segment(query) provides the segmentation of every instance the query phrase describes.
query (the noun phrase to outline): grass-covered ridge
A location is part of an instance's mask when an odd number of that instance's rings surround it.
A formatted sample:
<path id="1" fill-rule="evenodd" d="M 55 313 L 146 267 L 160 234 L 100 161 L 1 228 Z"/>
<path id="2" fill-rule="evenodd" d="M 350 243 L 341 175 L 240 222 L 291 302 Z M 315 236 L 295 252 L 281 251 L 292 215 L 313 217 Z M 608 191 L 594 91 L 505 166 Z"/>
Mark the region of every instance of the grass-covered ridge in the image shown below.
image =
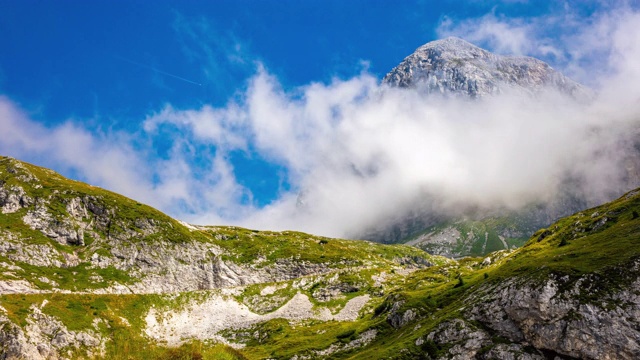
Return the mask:
<path id="1" fill-rule="evenodd" d="M 436 347 L 433 343 L 425 342 L 419 346 L 414 345 L 417 339 L 434 330 L 438 324 L 454 319 L 466 319 L 465 311 L 478 299 L 483 299 L 487 291 L 502 284 L 513 283 L 532 287 L 541 286 L 551 279 L 560 279 L 558 296 L 568 296 L 579 304 L 586 304 L 613 311 L 624 305 L 614 295 L 625 290 L 640 276 L 637 265 L 640 255 L 640 189 L 630 192 L 612 202 L 574 214 L 536 232 L 523 247 L 509 253 L 504 251 L 491 254 L 485 258 L 464 258 L 453 265 L 437 266 L 414 272 L 408 277 L 403 286 L 390 294 L 386 301 L 377 309 L 381 313 L 390 309 L 394 299 L 401 299 L 403 310 L 412 309 L 422 313 L 423 319 L 405 328 L 397 330 L 387 327 L 387 334 L 365 350 L 346 358 L 362 359 L 371 358 L 420 358 L 421 354 L 427 353 L 434 357 L 446 355 L 450 347 Z M 400 349 L 408 349 L 405 356 L 396 355 Z M 496 344 L 506 340 L 496 335 Z M 422 328 L 419 332 L 409 331 L 417 327 Z M 476 324 L 485 331 L 484 325 Z"/>
<path id="2" fill-rule="evenodd" d="M 469 321 L 467 311 L 505 284 L 540 286 L 556 278 L 561 292 L 569 289 L 576 302 L 614 311 L 620 307 L 614 296 L 637 280 L 640 255 L 640 190 L 633 191 L 610 203 L 576 213 L 534 233 L 520 249 L 496 251 L 486 256 L 453 260 L 429 255 L 416 247 L 327 238 L 293 231 L 271 232 L 224 226 L 189 226 L 137 202 L 99 188 L 69 180 L 50 171 L 9 158 L 0 158 L 0 286 L 0 332 L 6 335 L 15 330 L 40 329 L 51 343 L 57 334 L 68 334 L 69 339 L 96 339 L 98 345 L 78 340 L 55 350 L 67 358 L 126 359 L 289 359 L 293 358 L 370 359 L 380 358 L 403 359 L 445 357 L 456 344 L 440 344 L 426 338 L 444 323 L 464 320 L 464 326 L 489 333 L 493 345 L 510 343 L 479 320 Z M 460 230 L 487 232 L 483 226 L 507 226 L 472 222 L 460 225 Z M 228 324 L 220 324 L 205 315 L 217 312 Z M 343 311 L 360 301 L 349 316 L 335 318 Z M 8 350 L 0 345 L 0 358 Z M 29 216 L 43 221 L 28 223 Z M 299 307 L 311 309 L 302 315 Z"/>
<path id="3" fill-rule="evenodd" d="M 234 227 L 188 226 L 144 204 L 100 188 L 64 178 L 53 171 L 5 157 L 0 157 L 0 235 L 13 246 L 0 250 L 0 268 L 6 268 L 0 275 L 0 280 L 26 280 L 35 290 L 48 291 L 54 290 L 89 291 L 100 289 L 107 291 L 115 286 L 134 286 L 145 281 L 146 291 L 155 292 L 153 282 L 161 278 L 175 278 L 172 273 L 181 275 L 194 270 L 203 272 L 200 277 L 207 276 L 205 271 L 227 271 L 231 277 L 241 274 L 230 280 L 243 284 L 251 280 L 249 275 L 243 275 L 253 269 L 262 269 L 263 278 L 273 274 L 273 281 L 295 277 L 286 273 L 297 271 L 308 273 L 355 267 L 369 267 L 390 268 L 407 264 L 425 266 L 446 260 L 431 256 L 413 247 L 381 245 L 369 242 L 332 239 L 291 231 L 280 232 L 258 231 Z M 221 280 L 213 278 L 193 290 L 222 286 Z M 175 287 L 180 285 L 179 279 L 175 279 Z M 206 270 L 213 263 L 213 270 Z"/>

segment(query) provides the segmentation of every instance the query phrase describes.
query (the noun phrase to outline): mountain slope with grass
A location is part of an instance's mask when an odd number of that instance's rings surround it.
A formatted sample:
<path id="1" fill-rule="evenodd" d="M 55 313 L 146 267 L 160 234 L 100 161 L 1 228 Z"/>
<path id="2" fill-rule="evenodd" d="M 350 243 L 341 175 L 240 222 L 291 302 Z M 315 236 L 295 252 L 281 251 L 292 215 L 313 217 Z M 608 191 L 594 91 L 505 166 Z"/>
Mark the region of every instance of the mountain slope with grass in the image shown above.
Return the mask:
<path id="1" fill-rule="evenodd" d="M 201 341 L 219 340 L 228 344 L 219 334 L 232 328 L 242 329 L 277 318 L 299 321 L 332 322 L 353 320 L 373 299 L 382 296 L 386 284 L 400 281 L 407 272 L 449 261 L 408 246 L 391 246 L 359 241 L 331 239 L 295 232 L 267 232 L 230 227 L 194 226 L 179 222 L 143 204 L 99 188 L 67 179 L 55 172 L 2 156 L 0 160 L 0 321 L 3 357 L 48 358 L 58 356 L 77 357 L 97 355 L 112 358 L 122 351 L 121 346 L 130 347 L 134 357 L 159 346 L 180 346 L 186 338 Z M 175 331 L 167 314 L 182 309 L 185 317 L 200 316 L 190 306 L 212 313 L 214 326 L 201 322 L 206 329 L 192 338 L 193 326 L 185 326 L 182 318 L 176 320 L 184 329 Z M 193 303 L 202 300 L 206 305 Z"/>
<path id="2" fill-rule="evenodd" d="M 194 226 L 178 222 L 151 208 L 108 191 L 63 178 L 57 173 L 9 158 L 0 158 L 0 358 L 189 359 L 558 359 L 632 359 L 640 357 L 640 188 L 613 202 L 576 213 L 534 233 L 520 249 L 496 251 L 484 257 L 453 260 L 432 255 L 409 246 L 323 238 L 295 232 L 264 232 L 231 227 Z"/>
<path id="3" fill-rule="evenodd" d="M 432 288 L 435 273 L 443 271 L 436 267 L 413 273 L 406 287 L 395 295 L 406 299 L 404 310 L 423 314 L 423 320 L 409 325 L 423 330 L 412 333 L 406 347 L 417 346 L 416 354 L 433 358 L 476 358 L 480 359 L 507 358 L 543 359 L 547 358 L 622 359 L 634 359 L 640 355 L 640 280 L 640 199 L 640 190 L 635 190 L 613 202 L 577 213 L 536 232 L 523 247 L 510 253 L 496 252 L 485 258 L 460 260 L 452 272 L 458 281 L 448 287 Z"/>

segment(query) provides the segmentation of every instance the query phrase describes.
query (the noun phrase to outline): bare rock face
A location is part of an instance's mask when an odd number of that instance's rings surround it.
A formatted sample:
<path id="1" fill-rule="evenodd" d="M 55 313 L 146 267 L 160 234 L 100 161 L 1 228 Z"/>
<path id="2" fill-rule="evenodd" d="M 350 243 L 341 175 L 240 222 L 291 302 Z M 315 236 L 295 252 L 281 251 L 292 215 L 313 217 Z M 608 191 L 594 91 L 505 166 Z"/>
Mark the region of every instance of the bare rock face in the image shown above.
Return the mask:
<path id="1" fill-rule="evenodd" d="M 458 209 L 459 213 L 446 213 L 435 205 L 439 200 L 436 189 L 432 194 L 422 195 L 416 203 L 398 210 L 393 218 L 384 219 L 350 236 L 385 243 L 408 243 L 431 253 L 455 258 L 459 257 L 485 255 L 492 251 L 511 248 L 522 243 L 536 230 L 547 226 L 559 218 L 612 199 L 640 185 L 638 146 L 638 129 L 629 128 L 599 150 L 611 154 L 612 187 L 597 196 L 580 177 L 576 177 L 569 171 L 561 175 L 553 199 L 532 202 L 516 209 L 502 209 L 497 205 L 485 204 L 482 209 L 473 203 L 464 204 Z M 589 103 L 595 96 L 593 91 L 563 75 L 544 62 L 530 57 L 497 55 L 458 38 L 451 37 L 427 43 L 418 48 L 385 76 L 382 82 L 391 88 L 402 88 L 426 95 L 425 99 L 434 96 L 480 101 L 503 94 L 522 96 L 528 100 L 546 95 L 574 100 L 578 103 Z M 461 232 L 460 228 L 470 228 L 471 222 L 484 222 L 488 228 L 481 231 Z M 493 233 L 497 234 L 491 239 L 486 236 Z"/>
<path id="2" fill-rule="evenodd" d="M 23 218 L 23 222 L 34 230 L 39 230 L 46 236 L 55 240 L 64 245 L 84 245 L 84 228 L 76 226 L 76 222 L 69 219 L 64 219 L 62 222 L 56 219 L 48 212 L 44 201 L 39 201 L 34 209 L 29 211 Z"/>
<path id="3" fill-rule="evenodd" d="M 451 346 L 448 352 L 448 358 L 455 359 L 469 359 L 474 358 L 481 348 L 491 343 L 488 334 L 482 330 L 471 327 L 466 323 L 458 318 L 454 320 L 440 324 L 436 329 L 427 336 L 427 341 L 440 345 L 447 345 Z"/>
<path id="4" fill-rule="evenodd" d="M 615 292 L 606 293 L 597 289 L 606 285 L 607 280 L 588 275 L 576 280 L 571 280 L 567 277 L 549 279 L 541 284 L 511 280 L 501 284 L 492 289 L 485 289 L 487 295 L 474 299 L 474 304 L 466 312 L 469 318 L 482 323 L 500 335 L 514 342 L 530 344 L 538 349 L 545 349 L 557 354 L 586 359 L 636 359 L 640 357 L 640 288 L 640 281 L 636 279 L 629 286 Z M 634 273 L 640 265 L 636 263 Z"/>
<path id="5" fill-rule="evenodd" d="M 522 345 L 516 344 L 498 344 L 487 352 L 478 356 L 479 359 L 486 360 L 492 359 L 511 360 L 545 360 L 546 358 L 542 354 L 535 352 L 527 352 Z"/>
<path id="6" fill-rule="evenodd" d="M 18 186 L 14 186 L 8 189 L 0 188 L 0 213 L 5 214 L 13 213 L 24 207 L 28 206 L 33 203 L 33 199 L 26 195 L 24 189 Z"/>
<path id="7" fill-rule="evenodd" d="M 30 314 L 27 318 L 27 326 L 23 329 L 13 323 L 0 311 L 0 349 L 3 359 L 29 359 L 38 360 L 66 358 L 62 356 L 63 350 L 71 348 L 80 349 L 86 349 L 86 358 L 92 358 L 98 356 L 104 356 L 106 340 L 98 333 L 98 322 L 94 323 L 95 329 L 89 329 L 82 331 L 71 331 L 58 320 L 42 312 L 40 308 L 46 305 L 46 300 L 40 307 L 34 304 L 29 310 Z"/>
<path id="8" fill-rule="evenodd" d="M 459 38 L 452 37 L 431 42 L 420 47 L 384 77 L 383 83 L 391 86 L 417 88 L 428 93 L 463 95 L 474 98 L 503 93 L 510 90 L 514 90 L 533 94 L 546 87 L 550 87 L 579 99 L 587 99 L 591 96 L 589 90 L 554 70 L 547 64 L 539 60 L 528 57 L 497 55 L 475 46 Z"/>
<path id="9" fill-rule="evenodd" d="M 387 318 L 387 322 L 393 327 L 397 329 L 401 328 L 407 325 L 411 322 L 415 320 L 417 316 L 417 312 L 412 309 L 408 309 L 404 311 L 401 311 L 402 307 L 405 303 L 402 299 L 393 303 L 390 310 Z"/>

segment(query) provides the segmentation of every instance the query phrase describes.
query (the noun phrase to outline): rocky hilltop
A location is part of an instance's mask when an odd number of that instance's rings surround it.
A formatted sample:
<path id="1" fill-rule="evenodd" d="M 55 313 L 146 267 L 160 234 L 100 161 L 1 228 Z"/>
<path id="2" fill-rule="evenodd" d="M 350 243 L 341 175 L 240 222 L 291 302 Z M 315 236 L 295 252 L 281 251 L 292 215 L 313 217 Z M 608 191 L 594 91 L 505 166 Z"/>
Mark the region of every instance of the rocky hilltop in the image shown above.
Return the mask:
<path id="1" fill-rule="evenodd" d="M 613 202 L 576 213 L 534 233 L 522 248 L 512 251 L 497 251 L 485 257 L 456 260 L 433 256 L 413 247 L 324 238 L 296 232 L 266 232 L 230 227 L 191 226 L 175 220 L 147 206 L 105 190 L 64 178 L 51 171 L 5 157 L 0 158 L 0 359 L 342 359 L 637 359 L 640 351 L 640 188 Z"/>
<path id="2" fill-rule="evenodd" d="M 579 99 L 587 99 L 591 97 L 591 93 L 588 89 L 559 73 L 546 63 L 535 58 L 518 56 L 502 56 L 489 52 L 459 38 L 451 37 L 444 39 L 430 42 L 418 48 L 383 78 L 383 83 L 394 87 L 416 88 L 428 93 L 449 94 L 467 96 L 475 98 L 512 91 L 517 91 L 533 94 L 544 88 L 552 88 Z"/>

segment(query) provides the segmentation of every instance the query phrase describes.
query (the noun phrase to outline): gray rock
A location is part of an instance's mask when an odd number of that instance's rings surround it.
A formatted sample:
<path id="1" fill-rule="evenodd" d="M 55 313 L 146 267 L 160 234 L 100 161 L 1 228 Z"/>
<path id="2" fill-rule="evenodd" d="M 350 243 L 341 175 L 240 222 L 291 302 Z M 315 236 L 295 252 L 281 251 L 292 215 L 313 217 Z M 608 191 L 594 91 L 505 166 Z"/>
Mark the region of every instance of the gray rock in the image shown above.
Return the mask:
<path id="1" fill-rule="evenodd" d="M 491 344 L 489 335 L 483 330 L 474 328 L 461 319 L 455 319 L 440 324 L 436 329 L 427 335 L 427 341 L 431 341 L 438 345 L 452 345 L 448 351 L 448 354 L 443 358 L 460 360 L 465 359 L 473 359 L 479 351 L 485 346 Z"/>
<path id="2" fill-rule="evenodd" d="M 23 188 L 19 186 L 13 186 L 9 189 L 0 186 L 0 213 L 7 214 L 14 213 L 21 209 L 30 205 L 33 203 L 33 199 L 27 195 Z"/>
<path id="3" fill-rule="evenodd" d="M 481 322 L 501 335 L 514 342 L 527 343 L 539 349 L 547 349 L 559 354 L 586 359 L 636 359 L 640 357 L 640 281 L 636 281 L 624 290 L 598 299 L 598 303 L 586 302 L 580 299 L 591 290 L 583 284 L 595 281 L 586 276 L 572 283 L 568 283 L 568 278 L 551 278 L 539 285 L 533 282 L 511 280 L 489 289 L 485 288 L 479 292 L 488 294 L 471 300 L 475 304 L 466 311 L 469 318 Z"/>
<path id="4" fill-rule="evenodd" d="M 82 331 L 70 331 L 59 321 L 52 317 L 43 313 L 38 306 L 32 305 L 27 320 L 27 324 L 24 329 L 14 324 L 5 316 L 0 313 L 0 358 L 5 359 L 31 359 L 35 360 L 66 359 L 62 350 L 70 347 L 76 348 L 86 347 L 88 357 L 93 357 L 93 355 L 104 356 L 106 340 L 96 332 L 89 329 Z"/>
<path id="5" fill-rule="evenodd" d="M 404 327 L 417 318 L 417 312 L 412 309 L 408 309 L 402 312 L 401 311 L 405 301 L 395 301 L 389 310 L 389 314 L 387 317 L 387 322 L 393 327 L 397 329 Z"/>
<path id="6" fill-rule="evenodd" d="M 495 359 L 504 360 L 544 360 L 547 358 L 545 356 L 539 353 L 531 353 L 524 349 L 523 345 L 515 344 L 498 344 L 493 347 L 487 352 L 477 357 L 483 360 Z"/>
<path id="7" fill-rule="evenodd" d="M 554 70 L 547 64 L 534 58 L 517 56 L 503 56 L 491 53 L 458 38 L 452 37 L 431 42 L 420 47 L 384 77 L 383 83 L 392 86 L 417 88 L 427 93 L 449 94 L 479 97 L 511 91 L 515 91 L 533 94 L 545 88 L 553 88 L 576 98 L 586 100 L 592 96 L 589 90 Z"/>

